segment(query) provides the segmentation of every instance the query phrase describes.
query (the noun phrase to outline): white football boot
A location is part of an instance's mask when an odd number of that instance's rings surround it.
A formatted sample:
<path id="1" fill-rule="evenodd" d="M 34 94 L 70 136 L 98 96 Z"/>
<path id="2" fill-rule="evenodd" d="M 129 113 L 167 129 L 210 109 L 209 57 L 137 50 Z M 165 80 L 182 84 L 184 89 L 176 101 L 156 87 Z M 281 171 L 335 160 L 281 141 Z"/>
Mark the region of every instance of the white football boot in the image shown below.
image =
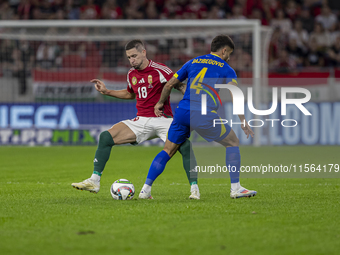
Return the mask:
<path id="1" fill-rule="evenodd" d="M 100 189 L 100 183 L 99 181 L 95 181 L 90 178 L 78 183 L 72 183 L 71 185 L 75 188 L 79 190 L 83 190 L 90 191 L 92 193 L 98 193 Z"/>
<path id="2" fill-rule="evenodd" d="M 233 190 L 231 189 L 230 193 L 230 197 L 236 199 L 234 198 L 248 197 L 252 197 L 256 195 L 257 193 L 256 191 L 250 190 L 247 189 L 241 186 L 238 190 Z"/>
<path id="3" fill-rule="evenodd" d="M 197 184 L 195 184 L 191 186 L 191 196 L 190 194 L 189 199 L 194 199 L 199 200 L 200 198 L 200 194 L 199 189 Z"/>
<path id="4" fill-rule="evenodd" d="M 153 199 L 153 197 L 151 195 L 151 191 L 149 192 L 147 192 L 143 189 L 142 189 L 139 195 L 139 199 Z"/>

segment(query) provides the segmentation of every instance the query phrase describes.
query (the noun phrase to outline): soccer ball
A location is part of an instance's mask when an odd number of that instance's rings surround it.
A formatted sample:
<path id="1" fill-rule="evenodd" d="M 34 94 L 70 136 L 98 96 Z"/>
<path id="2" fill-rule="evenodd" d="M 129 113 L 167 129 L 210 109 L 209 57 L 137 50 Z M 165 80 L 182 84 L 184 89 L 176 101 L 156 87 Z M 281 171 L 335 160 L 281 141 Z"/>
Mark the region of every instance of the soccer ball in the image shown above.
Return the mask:
<path id="1" fill-rule="evenodd" d="M 118 180 L 117 180 L 111 185 L 110 192 L 114 200 L 129 200 L 133 198 L 135 191 L 134 186 L 129 180 L 125 179 L 120 179 Z"/>

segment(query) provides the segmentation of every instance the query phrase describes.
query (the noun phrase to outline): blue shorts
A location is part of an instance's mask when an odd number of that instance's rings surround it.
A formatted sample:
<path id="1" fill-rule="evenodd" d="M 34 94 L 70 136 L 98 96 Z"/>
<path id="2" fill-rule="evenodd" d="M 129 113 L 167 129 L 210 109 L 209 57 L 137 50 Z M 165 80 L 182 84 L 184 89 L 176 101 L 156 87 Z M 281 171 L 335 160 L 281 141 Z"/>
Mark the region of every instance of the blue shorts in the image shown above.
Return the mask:
<path id="1" fill-rule="evenodd" d="M 174 118 L 168 132 L 168 140 L 176 144 L 180 144 L 184 142 L 189 137 L 192 130 L 194 130 L 200 135 L 208 142 L 214 141 L 218 141 L 222 140 L 230 133 L 231 127 L 227 124 L 220 124 L 220 121 L 217 121 L 218 124 L 214 126 L 214 119 L 220 120 L 219 115 L 215 112 L 208 112 L 207 115 L 202 115 L 200 111 L 192 111 L 180 108 L 177 108 L 175 112 Z"/>

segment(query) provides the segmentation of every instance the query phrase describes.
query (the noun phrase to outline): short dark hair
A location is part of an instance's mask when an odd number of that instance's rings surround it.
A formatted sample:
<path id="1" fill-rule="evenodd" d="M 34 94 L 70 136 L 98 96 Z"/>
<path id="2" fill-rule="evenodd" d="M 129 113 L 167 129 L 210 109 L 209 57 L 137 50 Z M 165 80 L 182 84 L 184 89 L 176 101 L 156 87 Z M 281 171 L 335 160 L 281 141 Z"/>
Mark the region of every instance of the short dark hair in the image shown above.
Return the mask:
<path id="1" fill-rule="evenodd" d="M 216 52 L 220 50 L 224 47 L 227 46 L 234 50 L 235 46 L 234 43 L 231 38 L 227 35 L 218 35 L 212 40 L 211 47 L 211 52 Z"/>
<path id="2" fill-rule="evenodd" d="M 144 45 L 142 41 L 138 39 L 134 39 L 136 40 L 129 41 L 125 46 L 125 49 L 126 51 L 131 49 L 135 48 L 139 51 L 141 51 L 145 49 Z"/>

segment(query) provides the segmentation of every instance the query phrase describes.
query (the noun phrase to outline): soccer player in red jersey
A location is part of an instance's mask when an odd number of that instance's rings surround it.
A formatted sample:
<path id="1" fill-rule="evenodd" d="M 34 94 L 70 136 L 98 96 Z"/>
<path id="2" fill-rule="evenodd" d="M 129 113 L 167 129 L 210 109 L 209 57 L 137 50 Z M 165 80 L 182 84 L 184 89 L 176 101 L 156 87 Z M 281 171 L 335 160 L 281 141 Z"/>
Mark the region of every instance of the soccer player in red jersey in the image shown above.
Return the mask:
<path id="1" fill-rule="evenodd" d="M 129 143 L 140 143 L 144 141 L 158 137 L 165 142 L 168 130 L 172 122 L 173 115 L 170 104 L 170 96 L 164 104 L 164 110 L 162 116 L 157 117 L 154 112 L 154 107 L 160 98 L 161 93 L 165 83 L 171 79 L 173 75 L 172 70 L 163 64 L 148 60 L 146 56 L 146 50 L 141 40 L 132 40 L 126 44 L 125 48 L 127 57 L 132 67 L 127 75 L 127 89 L 121 90 L 108 90 L 103 82 L 97 79 L 91 80 L 95 85 L 96 90 L 102 94 L 122 99 L 136 99 L 137 117 L 131 120 L 124 120 L 114 125 L 108 130 L 101 133 L 99 139 L 98 145 L 94 160 L 94 170 L 91 177 L 79 183 L 72 183 L 72 186 L 78 189 L 97 193 L 100 188 L 100 179 L 106 163 L 109 159 L 112 146 Z M 179 150 L 183 158 L 183 165 L 187 175 L 191 188 L 191 194 L 189 198 L 194 199 L 200 199 L 200 195 L 197 183 L 197 174 L 194 170 L 196 165 L 196 160 L 191 148 L 189 140 L 186 140 L 181 146 Z M 184 94 L 186 85 L 182 83 L 176 88 Z"/>

